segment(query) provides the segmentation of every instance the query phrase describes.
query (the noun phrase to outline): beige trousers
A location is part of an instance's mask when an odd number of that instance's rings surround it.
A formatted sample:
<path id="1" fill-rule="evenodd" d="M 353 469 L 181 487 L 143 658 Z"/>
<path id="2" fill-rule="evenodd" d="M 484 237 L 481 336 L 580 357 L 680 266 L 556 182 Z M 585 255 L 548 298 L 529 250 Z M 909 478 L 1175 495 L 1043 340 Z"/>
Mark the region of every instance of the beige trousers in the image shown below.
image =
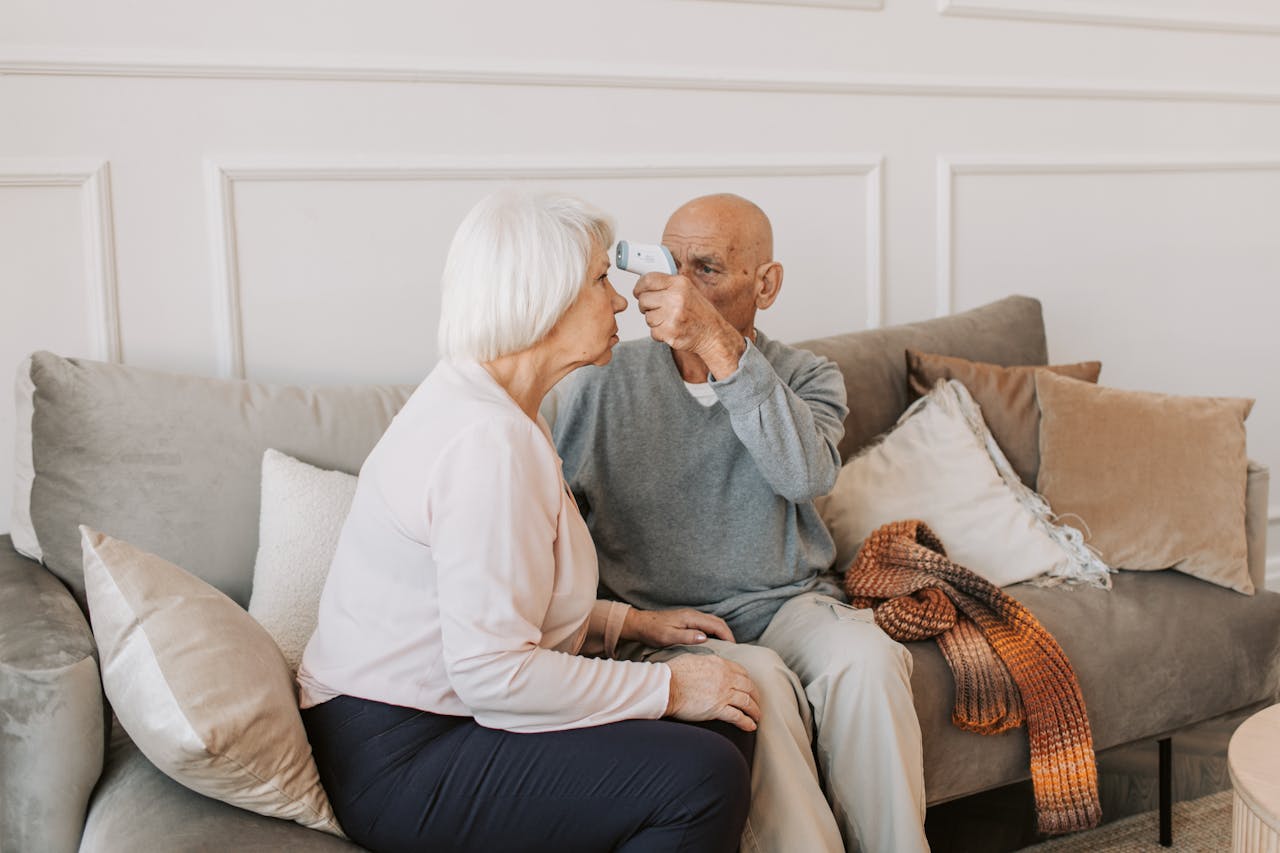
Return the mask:
<path id="1" fill-rule="evenodd" d="M 870 610 L 858 610 L 829 596 L 808 592 L 785 603 L 757 643 L 772 648 L 799 678 L 813 712 L 817 757 L 831 805 L 848 849 L 872 853 L 912 853 L 929 850 L 924 833 L 925 799 L 921 734 L 910 687 L 911 654 L 876 626 Z"/>
<path id="2" fill-rule="evenodd" d="M 663 661 L 682 653 L 715 654 L 738 663 L 746 669 L 759 688 L 762 717 L 757 733 L 752 776 L 752 799 L 742 841 L 742 853 L 837 853 L 843 849 L 840 830 L 823 794 L 811 746 L 812 730 L 809 703 L 800 681 L 773 650 L 758 645 L 730 643 L 710 638 L 705 644 L 650 650 L 633 643 L 620 643 L 617 656 L 635 660 Z"/>

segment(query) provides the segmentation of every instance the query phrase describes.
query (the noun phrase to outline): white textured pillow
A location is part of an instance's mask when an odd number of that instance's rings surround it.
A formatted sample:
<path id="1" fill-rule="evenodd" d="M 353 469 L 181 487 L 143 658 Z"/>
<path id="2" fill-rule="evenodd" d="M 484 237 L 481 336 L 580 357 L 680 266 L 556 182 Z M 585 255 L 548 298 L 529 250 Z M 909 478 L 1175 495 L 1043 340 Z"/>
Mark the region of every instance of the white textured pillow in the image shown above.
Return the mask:
<path id="1" fill-rule="evenodd" d="M 320 597 L 337 546 L 339 535 L 354 499 L 357 477 L 341 472 L 320 469 L 269 448 L 263 456 L 259 541 L 248 611 L 277 642 L 292 671 L 296 673 L 305 647 L 316 627 Z"/>
<path id="2" fill-rule="evenodd" d="M 148 759 L 171 778 L 202 794 L 260 814 L 287 819 L 337 835 L 342 835 L 321 784 L 297 705 L 293 679 L 272 638 L 235 602 L 208 584 L 167 561 L 81 525 L 80 529 L 87 596 L 93 633 L 99 652 L 104 690 L 122 726 Z"/>
<path id="3" fill-rule="evenodd" d="M 1053 523 L 1047 503 L 1022 483 L 986 428 L 979 409 L 961 382 L 939 382 L 931 392 L 910 407 L 890 433 L 844 465 L 831 494 L 815 502 L 837 545 L 837 569 L 848 568 L 866 536 L 885 522 L 921 519 L 938 534 L 950 558 L 1000 587 L 1042 575 L 1061 580 L 1082 581 L 1109 588 L 1108 568 L 1085 547 L 1078 530 Z"/>

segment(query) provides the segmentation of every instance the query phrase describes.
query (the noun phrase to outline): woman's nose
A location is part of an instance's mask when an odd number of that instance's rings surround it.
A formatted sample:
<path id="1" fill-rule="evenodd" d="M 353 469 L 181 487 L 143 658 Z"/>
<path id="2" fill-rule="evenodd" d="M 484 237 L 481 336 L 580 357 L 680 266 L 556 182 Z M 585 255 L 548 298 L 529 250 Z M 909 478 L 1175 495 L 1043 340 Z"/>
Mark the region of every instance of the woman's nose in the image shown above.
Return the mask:
<path id="1" fill-rule="evenodd" d="M 627 306 L 627 300 L 613 288 L 612 284 L 610 284 L 610 289 L 612 293 L 612 299 L 613 313 L 617 314 L 623 311 Z"/>

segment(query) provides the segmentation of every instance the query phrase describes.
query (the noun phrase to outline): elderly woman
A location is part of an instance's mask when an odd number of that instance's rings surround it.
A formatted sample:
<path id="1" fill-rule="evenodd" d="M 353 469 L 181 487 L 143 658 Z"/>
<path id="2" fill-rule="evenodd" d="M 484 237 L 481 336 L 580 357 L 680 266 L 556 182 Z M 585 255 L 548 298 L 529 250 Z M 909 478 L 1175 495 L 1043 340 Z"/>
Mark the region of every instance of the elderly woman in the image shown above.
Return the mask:
<path id="1" fill-rule="evenodd" d="M 754 687 L 743 668 L 715 656 L 686 654 L 658 664 L 611 659 L 620 638 L 659 646 L 732 637 L 722 620 L 693 610 L 643 612 L 595 598 L 598 578 L 594 546 L 567 486 L 539 404 L 556 382 L 579 366 L 607 363 L 618 340 L 615 315 L 627 305 L 608 279 L 612 224 L 600 213 L 572 197 L 499 194 L 482 201 L 461 223 L 446 260 L 439 338 L 442 360 L 418 388 L 365 461 L 321 601 L 318 624 L 298 672 L 304 718 L 324 786 L 343 827 L 353 840 L 374 850 L 723 851 L 735 850 L 748 810 L 750 741 L 759 716 Z"/>

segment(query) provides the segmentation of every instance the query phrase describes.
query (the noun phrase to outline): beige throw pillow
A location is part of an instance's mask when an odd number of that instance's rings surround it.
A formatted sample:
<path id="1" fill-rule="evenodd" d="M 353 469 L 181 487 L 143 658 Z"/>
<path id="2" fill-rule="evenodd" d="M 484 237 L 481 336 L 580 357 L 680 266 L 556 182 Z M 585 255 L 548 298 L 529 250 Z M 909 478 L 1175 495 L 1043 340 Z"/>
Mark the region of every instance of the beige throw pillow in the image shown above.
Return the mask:
<path id="1" fill-rule="evenodd" d="M 1250 399 L 1189 397 L 1105 388 L 1043 372 L 1035 376 L 1041 415 L 1039 490 L 1063 520 L 1086 532 L 1089 542 L 1112 567 L 1137 570 L 1174 568 L 1210 582 L 1251 595 L 1255 589 L 1248 573 L 1245 514 L 1247 468 L 1245 420 L 1254 404 Z"/>
<path id="2" fill-rule="evenodd" d="M 1006 367 L 954 357 L 930 354 L 907 348 L 906 355 L 909 387 L 912 399 L 927 393 L 941 380 L 956 379 L 964 385 L 980 408 L 990 432 L 1025 485 L 1035 489 L 1039 462 L 1038 448 L 1040 415 L 1036 401 L 1034 376 L 1036 371 L 1044 370 L 1090 382 L 1097 382 L 1102 363 L 1093 361 L 1059 365 Z"/>
<path id="3" fill-rule="evenodd" d="M 163 559 L 81 525 L 84 572 L 93 633 L 99 652 L 104 690 L 126 732 L 158 769 L 194 791 L 260 814 L 287 819 L 337 835 L 342 835 L 321 784 L 299 713 L 291 675 L 273 640 L 247 613 L 221 592 Z"/>
<path id="4" fill-rule="evenodd" d="M 1044 501 L 1021 483 L 982 422 L 981 412 L 960 382 L 943 382 L 908 409 L 891 432 L 848 462 L 842 469 L 832 492 L 815 503 L 837 546 L 837 570 L 847 570 L 866 536 L 886 522 L 921 519 L 938 534 L 950 558 L 1000 587 L 1046 574 L 1056 581 L 1078 581 L 1109 587 L 1108 569 L 1084 547 L 1079 532 L 1053 523 Z"/>
<path id="5" fill-rule="evenodd" d="M 271 448 L 263 456 L 259 544 L 248 611 L 277 642 L 292 672 L 297 671 L 304 649 L 317 624 L 319 600 L 337 547 L 339 536 L 355 494 L 357 478 L 345 472 L 322 470 Z"/>

